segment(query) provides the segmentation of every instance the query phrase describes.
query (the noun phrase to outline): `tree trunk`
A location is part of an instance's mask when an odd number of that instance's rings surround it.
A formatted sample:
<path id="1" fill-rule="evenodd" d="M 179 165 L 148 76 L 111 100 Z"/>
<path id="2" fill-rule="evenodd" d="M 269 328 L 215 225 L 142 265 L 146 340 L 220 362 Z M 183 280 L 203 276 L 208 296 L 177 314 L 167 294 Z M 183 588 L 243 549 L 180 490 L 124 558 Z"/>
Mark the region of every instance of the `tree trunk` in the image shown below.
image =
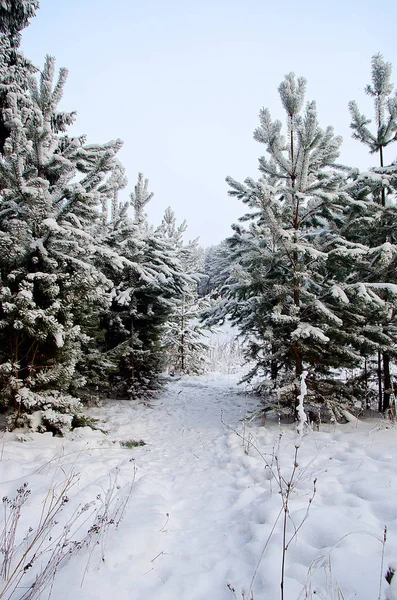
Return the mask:
<path id="1" fill-rule="evenodd" d="M 181 324 L 181 344 L 180 348 L 181 366 L 181 371 L 184 372 L 185 370 L 185 298 L 183 295 L 182 302 Z"/>
<path id="2" fill-rule="evenodd" d="M 364 360 L 364 374 L 365 394 L 365 408 L 369 409 L 371 408 L 370 403 L 368 396 L 368 374 L 367 361 L 367 357 L 365 357 Z"/>
<path id="3" fill-rule="evenodd" d="M 277 379 L 278 371 L 278 367 L 277 360 L 273 358 L 271 360 L 271 380 L 275 383 Z M 274 349 L 274 345 L 272 345 L 271 352 L 273 357 L 275 353 Z"/>
<path id="4" fill-rule="evenodd" d="M 378 351 L 378 368 L 377 372 L 378 380 L 378 408 L 379 412 L 383 412 L 385 410 L 384 405 L 384 401 L 382 387 L 382 366 L 381 353 L 382 352 Z M 381 145 L 379 148 L 379 156 L 380 166 L 383 167 L 383 148 Z M 385 190 L 382 186 L 381 195 L 381 203 L 382 207 L 385 207 Z M 380 115 L 378 117 L 378 129 L 381 124 Z"/>
<path id="5" fill-rule="evenodd" d="M 134 361 L 133 352 L 131 352 L 130 359 L 130 371 L 131 383 L 134 381 L 135 375 Z M 132 317 L 131 316 L 130 336 L 130 344 L 131 350 L 133 347 L 134 329 L 134 325 Z"/>
<path id="6" fill-rule="evenodd" d="M 377 371 L 378 381 L 378 408 L 379 412 L 383 412 L 383 402 L 382 381 L 382 370 L 381 353 L 379 349 L 378 354 L 378 367 Z"/>
<path id="7" fill-rule="evenodd" d="M 300 378 L 303 372 L 303 354 L 302 349 L 299 345 L 295 344 L 292 347 L 292 351 L 294 356 L 295 362 L 295 374 L 296 378 Z"/>
<path id="8" fill-rule="evenodd" d="M 381 194 L 381 203 L 382 207 L 385 207 L 386 201 L 386 194 L 385 189 L 386 188 L 382 187 Z M 380 166 L 382 167 L 384 166 L 383 153 L 383 148 L 384 147 L 380 146 L 379 151 L 380 162 Z"/>
<path id="9" fill-rule="evenodd" d="M 390 398 L 392 390 L 392 383 L 390 371 L 390 355 L 384 351 L 383 356 L 383 383 L 384 387 L 383 406 L 383 412 L 388 411 L 390 404 Z"/>
<path id="10" fill-rule="evenodd" d="M 185 370 L 185 352 L 184 347 L 185 349 L 185 343 L 184 334 L 182 334 L 181 339 L 181 371 L 184 372 Z"/>

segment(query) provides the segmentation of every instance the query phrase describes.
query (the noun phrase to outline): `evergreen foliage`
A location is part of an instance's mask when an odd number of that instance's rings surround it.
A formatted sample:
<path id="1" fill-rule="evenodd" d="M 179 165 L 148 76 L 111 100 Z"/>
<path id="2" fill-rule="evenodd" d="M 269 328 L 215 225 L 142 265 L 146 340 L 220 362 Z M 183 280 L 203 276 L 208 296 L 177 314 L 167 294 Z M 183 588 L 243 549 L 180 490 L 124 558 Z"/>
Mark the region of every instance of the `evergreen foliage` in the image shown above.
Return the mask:
<path id="1" fill-rule="evenodd" d="M 204 254 L 203 269 L 203 275 L 199 283 L 199 296 L 206 296 L 211 295 L 215 296 L 219 295 L 220 291 L 230 274 L 230 270 L 232 262 L 230 254 L 230 249 L 225 239 L 220 244 L 206 248 Z"/>
<path id="2" fill-rule="evenodd" d="M 228 240 L 203 252 L 197 241 L 183 242 L 186 223 L 178 224 L 170 208 L 157 228 L 150 225 L 145 209 L 154 196 L 141 172 L 128 201 L 120 202 L 119 193 L 128 185 L 125 171 L 117 157 L 122 141 L 88 145 L 86 138 L 67 135 L 77 113 L 59 110 L 68 70 L 55 70 L 55 59 L 47 55 L 41 72 L 18 51 L 22 32 L 39 6 L 37 0 L 2 0 L 0 8 L 0 408 L 9 412 L 12 426 L 27 425 L 39 431 L 48 430 L 61 435 L 82 420 L 83 400 L 100 392 L 133 399 L 151 396 L 159 388 L 161 370 L 201 373 L 206 365 L 207 345 L 202 316 L 208 326 L 228 319 L 240 329 L 252 368 L 246 377 L 263 393 L 265 408 L 295 413 L 303 376 L 307 385 L 306 404 L 321 415 L 337 418 L 358 398 L 371 402 L 371 377 L 376 370 L 379 409 L 385 411 L 395 403 L 391 364 L 397 355 L 397 206 L 397 162 L 385 165 L 385 149 L 397 141 L 397 97 L 393 92 L 391 65 L 378 53 L 372 58 L 372 82 L 365 90 L 374 101 L 375 123 L 361 113 L 356 102 L 349 103 L 353 136 L 379 157 L 379 164 L 364 173 L 337 164 L 341 140 L 330 128 L 320 129 L 315 102 L 305 103 L 306 80 L 288 73 L 277 90 L 286 115 L 286 129 L 263 108 L 253 138 L 265 146 L 266 154 L 259 159 L 259 180 L 247 178 L 243 184 L 228 177 L 229 193 L 244 202 L 246 209 Z M 340 378 L 343 369 L 348 385 Z"/>
<path id="3" fill-rule="evenodd" d="M 162 338 L 162 343 L 166 352 L 166 362 L 168 370 L 172 372 L 195 373 L 202 373 L 207 365 L 207 354 L 208 346 L 205 329 L 200 320 L 201 313 L 208 304 L 208 299 L 199 297 L 198 287 L 202 278 L 202 256 L 198 244 L 198 240 L 194 240 L 185 245 L 182 236 L 186 229 L 185 221 L 177 228 L 175 216 L 172 210 L 168 208 L 165 213 L 160 229 L 171 242 L 181 263 L 186 279 L 183 291 L 180 297 L 175 298 L 172 310 L 166 323 Z"/>
<path id="4" fill-rule="evenodd" d="M 54 84 L 55 60 L 47 56 L 39 83 L 32 77 L 28 78 L 28 90 L 20 89 L 19 97 L 10 91 L 6 94 L 3 120 L 10 134 L 4 143 L 0 173 L 1 199 L 0 222 L 1 270 L 1 292 L 0 327 L 3 388 L 2 401 L 16 408 L 18 420 L 21 413 L 42 410 L 43 406 L 53 407 L 55 396 L 83 383 L 76 378 L 76 367 L 86 335 L 85 329 L 93 308 L 106 304 L 111 284 L 92 262 L 96 252 L 95 224 L 98 220 L 101 194 L 105 193 L 107 177 L 114 167 L 115 156 L 121 145 L 119 141 L 101 145 L 86 145 L 84 137 L 72 139 L 63 134 L 74 119 L 74 113 L 59 113 L 57 109 L 68 74 L 63 68 Z"/>
<path id="5" fill-rule="evenodd" d="M 148 189 L 148 181 L 140 174 L 129 203 L 119 203 L 118 194 L 127 184 L 124 170 L 116 156 L 122 144 L 120 140 L 102 144 L 87 144 L 85 137 L 69 137 L 66 132 L 77 114 L 58 110 L 68 72 L 63 68 L 55 78 L 55 59 L 47 56 L 38 80 L 35 76 L 36 70 L 18 51 L 19 32 L 37 7 L 37 2 L 3 2 L 1 11 L 8 11 L 0 41 L 0 118 L 2 138 L 0 169 L 0 264 L 1 276 L 0 299 L 0 378 L 2 407 L 10 412 L 12 425 L 29 424 L 39 430 L 47 429 L 62 434 L 71 427 L 82 407 L 79 397 L 88 397 L 101 389 L 135 398 L 154 390 L 166 356 L 161 344 L 164 326 L 178 301 L 195 279 L 184 274 L 179 249 L 162 226 L 156 230 L 150 226 L 144 211 L 152 196 Z M 131 207 L 133 219 L 127 214 Z"/>
<path id="6" fill-rule="evenodd" d="M 235 233 L 228 241 L 234 260 L 234 266 L 223 290 L 224 298 L 211 318 L 213 322 L 228 317 L 238 326 L 247 343 L 248 357 L 254 364 L 245 380 L 258 380 L 257 388 L 264 392 L 266 409 L 273 406 L 294 412 L 302 374 L 307 370 L 308 402 L 319 409 L 327 406 L 327 413 L 338 418 L 349 401 L 344 387 L 334 375 L 339 368 L 351 369 L 362 364 L 363 352 L 373 352 L 382 341 L 383 332 L 374 324 L 379 322 L 381 287 L 379 283 L 362 282 L 361 276 L 368 263 L 368 247 L 344 236 L 345 217 L 357 210 L 357 202 L 349 193 L 345 169 L 335 163 L 338 157 L 341 138 L 335 137 L 332 128 L 319 129 L 315 102 L 308 102 L 304 108 L 305 80 L 289 73 L 280 85 L 279 94 L 287 117 L 287 133 L 283 136 L 281 122 L 272 120 L 267 108 L 260 111 L 260 124 L 253 137 L 265 145 L 268 156 L 259 159 L 260 178 L 257 182 L 249 178 L 242 184 L 229 177 L 230 193 L 246 203 L 248 211 L 233 228 Z M 366 321 L 371 310 L 371 322 Z"/>
<path id="7" fill-rule="evenodd" d="M 372 59 L 372 84 L 365 89 L 374 99 L 376 123 L 375 134 L 367 127 L 371 121 L 361 114 L 356 103 L 350 103 L 353 136 L 367 145 L 371 153 L 378 153 L 381 164 L 365 174 L 336 164 L 342 139 L 334 136 L 332 128 L 320 129 L 317 120 L 315 103 L 309 101 L 304 108 L 305 80 L 289 73 L 279 87 L 280 98 L 286 113 L 287 131 L 283 136 L 281 122 L 272 120 L 267 108 L 260 111 L 260 125 L 254 133 L 254 139 L 266 145 L 267 156 L 259 158 L 260 177 L 258 181 L 249 178 L 242 184 L 229 177 L 230 194 L 242 200 L 248 209 L 228 241 L 231 254 L 224 272 L 228 272 L 217 307 L 207 312 L 207 322 L 214 323 L 228 318 L 238 326 L 247 346 L 247 358 L 253 366 L 244 381 L 255 381 L 256 389 L 264 393 L 264 407 L 295 412 L 301 377 L 307 372 L 307 402 L 312 408 L 337 418 L 343 414 L 344 408 L 358 399 L 371 403 L 370 379 L 372 366 L 377 361 L 380 410 L 388 409 L 393 392 L 390 364 L 396 353 L 396 201 L 396 165 L 385 167 L 383 149 L 397 139 L 396 97 L 392 96 L 391 67 L 379 54 Z M 348 375 L 347 387 L 340 379 L 341 368 Z"/>
<path id="8" fill-rule="evenodd" d="M 148 180 L 139 174 L 137 183 L 130 197 L 129 205 L 133 210 L 133 218 L 129 218 L 126 205 L 120 212 L 118 217 L 110 222 L 105 240 L 110 249 L 121 257 L 121 268 L 113 274 L 114 289 L 111 307 L 104 317 L 105 335 L 105 356 L 117 362 L 112 379 L 112 391 L 120 396 L 136 397 L 144 395 L 152 395 L 159 385 L 158 374 L 166 365 L 166 355 L 163 343 L 164 329 L 176 305 L 183 296 L 191 279 L 185 274 L 177 246 L 164 225 L 156 229 L 150 226 L 144 209 L 153 196 L 148 190 Z"/>
<path id="9" fill-rule="evenodd" d="M 254 138 L 265 145 L 271 159 L 260 158 L 261 179 L 257 182 L 247 179 L 244 186 L 228 177 L 228 182 L 232 189 L 230 193 L 245 202 L 251 210 L 243 219 L 253 223 L 249 229 L 237 225 L 231 242 L 242 274 L 236 270 L 236 284 L 231 288 L 232 296 L 240 302 L 236 317 L 249 341 L 251 354 L 258 361 L 250 377 L 257 373 L 259 366 L 271 374 L 275 383 L 281 374 L 284 390 L 278 392 L 280 397 L 294 388 L 289 383 L 300 378 L 306 365 L 312 368 L 325 368 L 327 361 L 325 356 L 330 340 L 330 333 L 334 324 L 340 324 L 338 316 L 331 312 L 320 300 L 326 295 L 326 282 L 318 265 L 326 259 L 320 248 L 319 239 L 320 231 L 315 226 L 315 220 L 320 218 L 340 186 L 340 177 L 334 172 L 326 170 L 337 156 L 340 140 L 334 137 L 331 128 L 324 132 L 318 128 L 315 104 L 310 102 L 302 116 L 306 81 L 302 78 L 297 79 L 290 73 L 279 87 L 280 98 L 287 114 L 287 140 L 282 136 L 280 121 L 273 122 L 267 108 L 260 112 L 260 127 L 254 132 Z"/>
<path id="10" fill-rule="evenodd" d="M 370 152 L 378 155 L 379 165 L 375 166 L 368 172 L 354 175 L 349 193 L 359 201 L 349 214 L 344 229 L 344 234 L 348 239 L 366 244 L 368 251 L 358 274 L 361 280 L 367 283 L 366 288 L 372 296 L 372 302 L 367 298 L 367 304 L 372 306 L 371 313 L 366 319 L 378 332 L 379 343 L 377 349 L 378 354 L 376 364 L 378 384 L 378 407 L 380 411 L 388 410 L 394 394 L 391 370 L 391 359 L 396 356 L 397 327 L 396 318 L 396 260 L 397 250 L 395 233 L 397 224 L 396 191 L 396 165 L 385 167 L 384 149 L 397 140 L 397 95 L 392 96 L 393 88 L 391 81 L 392 65 L 384 61 L 382 54 L 377 54 L 372 57 L 372 85 L 366 85 L 366 93 L 374 100 L 374 132 L 370 128 L 371 120 L 360 113 L 357 103 L 353 101 L 349 103 L 353 136 L 367 146 Z"/>
<path id="11" fill-rule="evenodd" d="M 7 37 L 12 47 L 18 47 L 21 39 L 21 33 L 22 29 L 26 28 L 31 18 L 35 16 L 36 11 L 39 6 L 38 0 L 2 0 L 0 7 L 0 33 Z"/>

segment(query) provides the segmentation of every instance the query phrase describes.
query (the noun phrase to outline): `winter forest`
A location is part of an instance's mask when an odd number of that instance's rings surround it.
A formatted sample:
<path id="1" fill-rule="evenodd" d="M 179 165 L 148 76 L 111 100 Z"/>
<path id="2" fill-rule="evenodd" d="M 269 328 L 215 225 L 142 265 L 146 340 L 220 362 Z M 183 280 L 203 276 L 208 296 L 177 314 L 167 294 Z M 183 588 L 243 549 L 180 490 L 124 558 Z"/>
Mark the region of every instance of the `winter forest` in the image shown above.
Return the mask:
<path id="1" fill-rule="evenodd" d="M 0 528 L 0 599 L 26 600 L 36 598 L 198 600 L 397 599 L 397 526 L 395 453 L 397 328 L 397 162 L 385 159 L 385 148 L 397 157 L 397 100 L 391 63 L 380 53 L 373 54 L 365 90 L 373 105 L 372 114 L 362 114 L 359 96 L 346 106 L 353 138 L 367 149 L 373 166 L 366 171 L 338 162 L 343 139 L 318 120 L 316 102 L 307 96 L 307 79 L 292 73 L 280 74 L 279 101 L 285 116 L 283 123 L 262 107 L 253 137 L 258 144 L 258 169 L 241 182 L 224 172 L 230 196 L 241 201 L 241 216 L 221 243 L 204 248 L 198 239 L 187 241 L 187 224 L 168 207 L 160 223 L 151 223 L 146 210 L 154 195 L 139 165 L 123 165 L 118 156 L 123 143 L 119 138 L 103 144 L 69 132 L 78 122 L 78 105 L 67 112 L 59 108 L 69 73 L 51 55 L 35 66 L 20 49 L 23 32 L 40 7 L 38 0 L 2 0 L 0 4 L 0 476 L 4 508 Z"/>

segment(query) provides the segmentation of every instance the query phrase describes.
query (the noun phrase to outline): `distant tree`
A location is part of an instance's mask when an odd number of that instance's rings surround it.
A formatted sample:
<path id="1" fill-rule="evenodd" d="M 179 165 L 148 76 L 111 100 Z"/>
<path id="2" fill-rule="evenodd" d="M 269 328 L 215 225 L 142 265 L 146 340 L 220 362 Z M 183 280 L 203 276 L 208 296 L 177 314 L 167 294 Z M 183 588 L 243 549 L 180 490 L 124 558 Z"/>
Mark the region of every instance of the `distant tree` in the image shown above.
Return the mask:
<path id="1" fill-rule="evenodd" d="M 200 296 L 205 296 L 212 293 L 219 294 L 220 291 L 230 274 L 231 266 L 231 260 L 230 249 L 225 239 L 220 244 L 206 248 L 204 253 L 203 276 L 199 284 L 199 292 Z"/>
<path id="2" fill-rule="evenodd" d="M 202 277 L 202 256 L 198 244 L 198 240 L 194 240 L 184 244 L 183 235 L 187 227 L 185 221 L 177 227 L 175 215 L 169 207 L 166 211 L 159 229 L 171 241 L 181 263 L 184 274 L 186 278 L 182 292 L 180 296 L 175 297 L 172 309 L 163 331 L 162 340 L 166 353 L 167 367 L 169 371 L 180 371 L 186 373 L 202 373 L 207 365 L 208 344 L 206 336 L 207 330 L 199 320 L 203 309 L 207 304 L 206 300 L 199 298 L 198 287 Z"/>

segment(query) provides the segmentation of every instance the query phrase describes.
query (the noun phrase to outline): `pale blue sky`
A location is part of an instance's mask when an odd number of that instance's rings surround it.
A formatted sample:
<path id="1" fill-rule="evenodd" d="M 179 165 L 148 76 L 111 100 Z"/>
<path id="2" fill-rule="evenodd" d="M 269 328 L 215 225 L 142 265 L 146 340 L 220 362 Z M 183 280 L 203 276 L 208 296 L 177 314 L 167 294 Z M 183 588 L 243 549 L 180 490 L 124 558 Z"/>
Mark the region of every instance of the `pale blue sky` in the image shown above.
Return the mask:
<path id="1" fill-rule="evenodd" d="M 375 161 L 359 143 L 350 139 L 348 100 L 356 99 L 362 111 L 372 117 L 372 106 L 363 89 L 370 80 L 370 58 L 378 51 L 394 65 L 393 79 L 397 84 L 397 49 L 396 40 L 397 4 L 392 0 L 380 2 L 337 0 L 331 3 L 311 0 L 275 2 L 264 0 L 145 0 L 41 0 L 38 14 L 24 34 L 22 47 L 26 55 L 41 67 L 46 53 L 56 56 L 58 67 L 65 66 L 70 71 L 62 108 L 79 112 L 74 132 L 87 134 L 89 143 L 103 142 L 119 137 L 125 141 L 120 157 L 126 169 L 131 191 L 140 170 L 150 179 L 150 188 L 155 194 L 148 211 L 152 221 L 158 224 L 166 206 L 172 206 L 179 220 L 187 219 L 189 238 L 199 237 L 203 245 L 217 243 L 230 233 L 230 224 L 243 213 L 243 205 L 227 196 L 226 175 L 242 180 L 247 176 L 257 177 L 257 160 L 265 148 L 252 140 L 252 133 L 258 123 L 259 108 L 269 107 L 274 117 L 284 118 L 276 89 L 286 73 L 292 71 L 308 79 L 307 99 L 317 101 L 321 127 L 332 125 L 344 139 L 341 161 L 366 169 Z M 391 160 L 397 157 L 397 144 L 387 158 Z"/>

